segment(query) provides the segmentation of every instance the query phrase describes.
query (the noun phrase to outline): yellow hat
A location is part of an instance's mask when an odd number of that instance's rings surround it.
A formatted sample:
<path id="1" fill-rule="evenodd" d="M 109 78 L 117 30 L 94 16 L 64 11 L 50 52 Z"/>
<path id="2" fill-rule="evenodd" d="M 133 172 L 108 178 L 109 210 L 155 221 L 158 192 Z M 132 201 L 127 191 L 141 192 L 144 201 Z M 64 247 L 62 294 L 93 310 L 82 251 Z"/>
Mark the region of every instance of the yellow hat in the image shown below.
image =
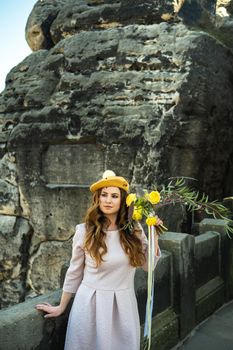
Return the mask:
<path id="1" fill-rule="evenodd" d="M 90 191 L 93 193 L 97 190 L 104 187 L 117 187 L 122 189 L 126 191 L 127 192 L 129 188 L 129 183 L 123 177 L 117 176 L 116 176 L 114 172 L 110 170 L 106 170 L 103 174 L 103 175 L 102 179 L 96 182 L 90 186 Z"/>

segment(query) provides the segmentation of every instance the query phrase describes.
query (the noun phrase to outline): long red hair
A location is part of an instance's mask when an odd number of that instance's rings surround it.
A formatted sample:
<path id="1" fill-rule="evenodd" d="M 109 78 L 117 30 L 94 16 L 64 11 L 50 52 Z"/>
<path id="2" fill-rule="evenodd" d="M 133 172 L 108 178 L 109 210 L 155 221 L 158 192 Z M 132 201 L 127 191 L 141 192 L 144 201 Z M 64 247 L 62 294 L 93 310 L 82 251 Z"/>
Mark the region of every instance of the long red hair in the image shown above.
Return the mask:
<path id="1" fill-rule="evenodd" d="M 103 260 L 104 261 L 103 257 L 107 252 L 107 247 L 105 241 L 106 232 L 104 232 L 104 227 L 106 228 L 110 223 L 108 219 L 103 214 L 99 207 L 99 199 L 102 188 L 93 193 L 92 204 L 88 210 L 85 218 L 86 228 L 86 236 L 84 244 L 84 248 L 91 256 L 96 262 L 96 265 L 99 266 Z M 122 247 L 129 258 L 130 264 L 135 267 L 141 266 L 145 261 L 145 256 L 143 252 L 141 240 L 140 238 L 141 230 L 136 224 L 134 228 L 130 233 L 126 230 L 124 228 L 128 220 L 128 209 L 126 205 L 126 198 L 127 194 L 124 190 L 120 189 L 121 195 L 121 202 L 120 209 L 118 213 L 116 223 L 118 227 L 120 236 L 120 240 Z"/>

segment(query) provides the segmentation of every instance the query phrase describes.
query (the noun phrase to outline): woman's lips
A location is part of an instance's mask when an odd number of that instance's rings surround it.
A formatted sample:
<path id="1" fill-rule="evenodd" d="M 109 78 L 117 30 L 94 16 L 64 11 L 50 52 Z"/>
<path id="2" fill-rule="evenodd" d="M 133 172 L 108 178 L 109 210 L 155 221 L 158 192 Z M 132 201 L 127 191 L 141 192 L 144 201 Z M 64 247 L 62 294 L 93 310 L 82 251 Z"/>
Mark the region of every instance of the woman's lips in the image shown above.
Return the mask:
<path id="1" fill-rule="evenodd" d="M 108 209 L 112 209 L 112 207 L 110 206 L 104 206 L 104 208 Z"/>

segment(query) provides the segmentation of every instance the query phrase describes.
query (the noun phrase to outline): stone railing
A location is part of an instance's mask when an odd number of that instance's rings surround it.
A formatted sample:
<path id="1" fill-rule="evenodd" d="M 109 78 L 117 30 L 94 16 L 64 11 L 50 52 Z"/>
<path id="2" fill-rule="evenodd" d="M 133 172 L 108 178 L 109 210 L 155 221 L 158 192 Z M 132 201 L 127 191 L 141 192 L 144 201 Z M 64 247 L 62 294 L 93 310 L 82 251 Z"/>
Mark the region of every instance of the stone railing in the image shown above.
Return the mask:
<path id="1" fill-rule="evenodd" d="M 160 246 L 163 253 L 156 269 L 155 298 L 155 303 L 153 319 L 152 350 L 168 350 L 188 335 L 195 326 L 207 317 L 223 304 L 233 298 L 233 242 L 227 236 L 223 220 L 204 219 L 199 226 L 200 234 L 196 237 L 182 233 L 168 232 L 160 237 Z M 53 320 L 45 320 L 40 313 L 35 310 L 34 305 L 45 300 L 55 305 L 59 302 L 61 291 L 59 290 L 51 294 L 35 298 L 4 310 L 0 311 L 0 350 L 63 350 L 64 340 L 69 309 L 63 316 Z M 136 273 L 135 284 L 135 289 L 137 297 L 141 322 L 143 325 L 145 313 L 147 274 L 139 268 Z"/>

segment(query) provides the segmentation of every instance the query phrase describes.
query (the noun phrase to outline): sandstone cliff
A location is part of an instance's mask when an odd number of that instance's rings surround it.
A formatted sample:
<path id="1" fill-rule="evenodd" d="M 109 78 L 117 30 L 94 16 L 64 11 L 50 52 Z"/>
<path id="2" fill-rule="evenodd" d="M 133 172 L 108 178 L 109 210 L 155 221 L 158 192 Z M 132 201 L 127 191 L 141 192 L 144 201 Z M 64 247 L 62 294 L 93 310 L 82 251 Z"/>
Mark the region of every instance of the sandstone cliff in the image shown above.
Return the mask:
<path id="1" fill-rule="evenodd" d="M 33 52 L 9 72 L 6 79 L 6 87 L 0 97 L 0 175 L 0 241 L 3 248 L 1 255 L 0 289 L 2 307 L 22 300 L 27 296 L 55 289 L 59 284 L 59 272 L 62 264 L 69 260 L 71 239 L 75 226 L 82 218 L 90 198 L 88 185 L 100 177 L 104 169 L 109 168 L 127 177 L 133 186 L 146 186 L 167 181 L 169 177 L 181 175 L 198 179 L 197 187 L 218 199 L 233 192 L 233 146 L 232 142 L 233 116 L 233 38 L 229 33 L 232 29 L 232 1 L 179 1 L 101 0 L 45 0 L 37 2 L 29 17 L 26 28 L 26 38 Z M 170 229 L 180 229 L 180 220 L 165 218 Z"/>

